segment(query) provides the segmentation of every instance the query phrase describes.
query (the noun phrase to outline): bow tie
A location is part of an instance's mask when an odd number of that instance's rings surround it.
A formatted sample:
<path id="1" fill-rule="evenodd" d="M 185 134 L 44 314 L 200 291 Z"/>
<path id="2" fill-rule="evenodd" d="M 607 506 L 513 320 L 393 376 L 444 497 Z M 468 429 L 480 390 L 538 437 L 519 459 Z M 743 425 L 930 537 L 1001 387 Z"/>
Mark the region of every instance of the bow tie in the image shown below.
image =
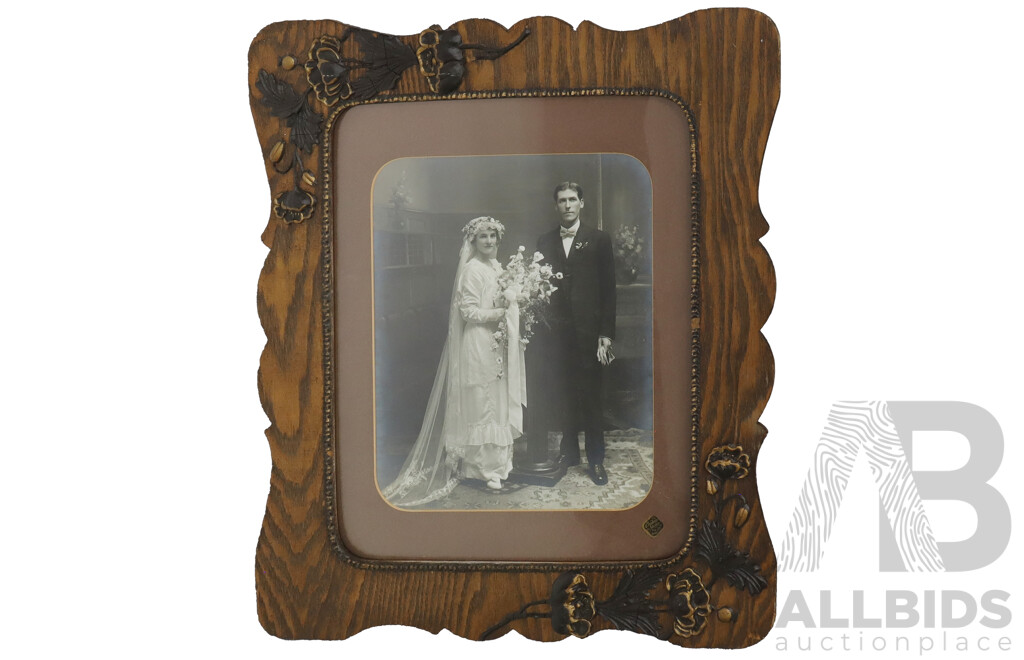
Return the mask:
<path id="1" fill-rule="evenodd" d="M 577 231 L 572 229 L 560 228 L 560 235 L 562 239 L 575 237 Z"/>

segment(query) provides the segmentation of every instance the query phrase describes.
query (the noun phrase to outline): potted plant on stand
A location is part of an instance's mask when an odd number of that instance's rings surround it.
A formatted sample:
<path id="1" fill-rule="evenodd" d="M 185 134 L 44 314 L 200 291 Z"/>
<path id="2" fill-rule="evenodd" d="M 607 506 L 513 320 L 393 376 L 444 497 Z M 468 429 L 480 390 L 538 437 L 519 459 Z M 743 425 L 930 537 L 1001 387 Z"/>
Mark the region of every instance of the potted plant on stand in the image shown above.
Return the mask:
<path id="1" fill-rule="evenodd" d="M 642 261 L 644 248 L 644 240 L 638 236 L 638 225 L 624 225 L 615 230 L 613 242 L 616 270 L 616 279 L 619 284 L 631 284 L 636 281 Z"/>

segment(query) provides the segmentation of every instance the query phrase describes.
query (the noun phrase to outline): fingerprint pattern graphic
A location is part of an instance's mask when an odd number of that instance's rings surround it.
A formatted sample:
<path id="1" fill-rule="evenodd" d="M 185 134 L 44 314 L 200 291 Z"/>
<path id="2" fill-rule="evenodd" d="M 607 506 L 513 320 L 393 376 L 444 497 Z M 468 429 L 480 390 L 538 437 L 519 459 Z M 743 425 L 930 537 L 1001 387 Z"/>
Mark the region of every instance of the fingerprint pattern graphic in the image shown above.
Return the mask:
<path id="1" fill-rule="evenodd" d="M 779 569 L 785 571 L 808 572 L 817 570 L 823 556 L 825 543 L 830 536 L 858 454 L 863 449 L 884 510 L 894 532 L 895 540 L 906 570 L 913 572 L 944 571 L 942 559 L 896 428 L 885 401 L 868 402 L 836 402 L 833 406 L 796 506 L 779 554 Z"/>

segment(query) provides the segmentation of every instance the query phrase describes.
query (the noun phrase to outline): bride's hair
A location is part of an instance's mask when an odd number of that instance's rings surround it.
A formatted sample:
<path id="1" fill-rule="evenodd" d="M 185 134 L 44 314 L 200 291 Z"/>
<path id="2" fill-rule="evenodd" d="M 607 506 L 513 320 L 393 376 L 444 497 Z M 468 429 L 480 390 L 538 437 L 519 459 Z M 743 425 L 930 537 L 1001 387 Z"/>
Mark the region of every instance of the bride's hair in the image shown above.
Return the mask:
<path id="1" fill-rule="evenodd" d="M 501 222 L 489 216 L 483 216 L 472 219 L 462 230 L 464 236 L 467 241 L 472 242 L 479 231 L 484 230 L 491 229 L 497 232 L 499 241 L 503 239 L 505 228 Z"/>

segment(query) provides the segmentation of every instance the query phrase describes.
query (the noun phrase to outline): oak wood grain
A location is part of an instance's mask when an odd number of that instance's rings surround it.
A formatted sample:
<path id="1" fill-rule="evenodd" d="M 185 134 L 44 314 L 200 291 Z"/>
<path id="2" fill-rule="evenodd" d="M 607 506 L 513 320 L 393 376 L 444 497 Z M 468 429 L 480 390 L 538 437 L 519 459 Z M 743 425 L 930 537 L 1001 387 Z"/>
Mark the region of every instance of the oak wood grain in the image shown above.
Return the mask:
<path id="1" fill-rule="evenodd" d="M 775 558 L 756 488 L 756 457 L 767 431 L 758 421 L 770 395 L 774 369 L 772 353 L 760 331 L 771 311 L 776 285 L 771 261 L 759 241 L 769 228 L 758 206 L 758 181 L 766 142 L 779 95 L 779 39 L 772 20 L 752 10 L 716 9 L 697 12 L 644 30 L 617 33 L 584 21 L 577 30 L 556 18 L 529 18 L 507 29 L 489 20 L 468 20 L 452 25 L 469 43 L 508 44 L 528 27 L 532 33 L 521 45 L 495 60 L 469 60 L 459 91 L 625 89 L 663 90 L 684 100 L 694 121 L 699 172 L 699 260 L 695 263 L 697 298 L 691 328 L 698 333 L 697 356 L 699 466 L 710 447 L 740 444 L 753 460 L 750 477 L 734 482 L 752 508 L 746 523 L 730 531 L 732 544 L 755 558 L 769 585 L 755 597 L 718 579 L 710 589 L 713 604 L 733 609 L 732 621 L 722 622 L 712 613 L 703 632 L 689 637 L 671 636 L 672 643 L 700 647 L 743 647 L 766 636 L 775 614 Z M 262 238 L 270 250 L 258 282 L 257 308 L 267 339 L 258 374 L 259 396 L 270 422 L 266 435 L 272 455 L 270 490 L 256 554 L 256 590 L 259 621 L 269 633 L 284 638 L 342 639 L 371 626 L 396 623 L 473 638 L 527 602 L 546 598 L 560 570 L 426 570 L 358 566 L 335 552 L 326 513 L 332 497 L 324 487 L 335 453 L 324 445 L 325 378 L 343 377 L 337 364 L 325 371 L 324 282 L 325 238 L 319 212 L 327 191 L 322 189 L 321 144 L 298 160 L 316 181 L 318 202 L 310 220 L 287 223 L 272 211 Z M 284 119 L 270 115 L 255 89 L 261 69 L 299 86 L 311 42 L 322 35 L 341 35 L 348 26 L 331 21 L 277 23 L 262 30 L 251 45 L 249 79 L 251 104 L 273 199 L 294 186 L 295 171 L 282 172 L 268 157 L 287 130 Z M 509 627 L 534 640 L 560 639 L 547 618 L 515 620 Z M 621 575 L 614 571 L 582 570 L 596 599 L 608 598 Z M 386 95 L 431 94 L 426 78 L 411 68 Z M 704 489 L 706 473 L 699 472 L 698 522 L 710 516 L 712 504 Z M 678 558 L 678 568 L 693 564 L 692 552 Z M 691 329 L 680 323 L 680 339 L 689 342 Z M 284 66 L 288 55 L 298 63 L 290 69 Z M 595 617 L 595 630 L 609 625 Z M 417 35 L 400 38 L 414 46 Z"/>

